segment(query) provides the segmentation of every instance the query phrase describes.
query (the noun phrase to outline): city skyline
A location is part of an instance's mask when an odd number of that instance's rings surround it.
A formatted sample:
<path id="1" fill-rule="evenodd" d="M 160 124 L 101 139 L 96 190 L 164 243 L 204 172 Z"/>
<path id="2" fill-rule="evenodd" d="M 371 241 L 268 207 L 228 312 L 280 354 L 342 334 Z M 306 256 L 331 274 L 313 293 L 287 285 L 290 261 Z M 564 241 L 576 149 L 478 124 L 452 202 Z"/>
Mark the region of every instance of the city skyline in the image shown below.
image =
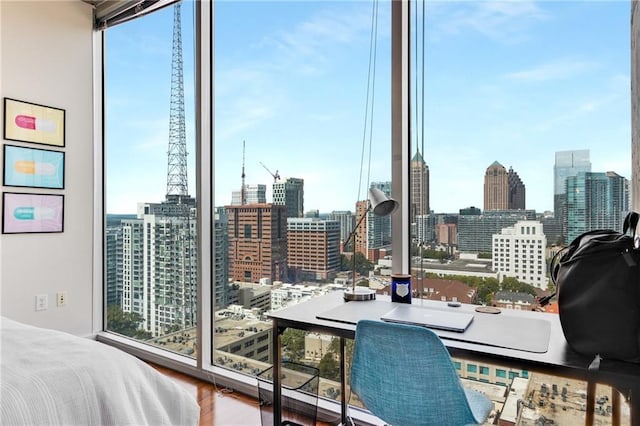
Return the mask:
<path id="1" fill-rule="evenodd" d="M 425 82 L 425 158 L 430 174 L 430 206 L 436 213 L 454 213 L 462 208 L 482 206 L 484 171 L 494 160 L 517 171 L 527 189 L 526 207 L 540 212 L 553 210 L 553 168 L 555 151 L 590 149 L 594 172 L 614 171 L 629 180 L 630 170 L 629 2 L 486 2 L 428 2 L 427 7 Z M 242 141 L 246 140 L 246 184 L 266 184 L 270 202 L 272 177 L 260 163 L 283 176 L 305 179 L 305 210 L 355 210 L 355 200 L 367 198 L 357 186 L 364 110 L 371 5 L 366 2 L 221 2 L 216 4 L 216 206 L 229 205 L 232 192 L 241 187 Z M 107 89 L 107 119 L 115 124 L 106 131 L 109 141 L 128 141 L 120 148 L 108 148 L 107 209 L 108 213 L 134 213 L 138 202 L 159 202 L 165 197 L 172 20 L 171 7 L 145 19 L 115 27 L 107 33 L 107 53 L 120 58 L 111 75 Z M 390 180 L 389 108 L 389 3 L 380 4 L 374 140 L 369 182 Z M 193 145 L 193 53 L 187 46 L 192 40 L 190 25 L 183 25 L 187 127 L 187 140 Z M 126 94 L 130 91 L 145 93 L 146 84 L 167 89 L 144 100 L 144 110 Z M 195 196 L 194 147 L 189 146 L 189 193 Z M 130 52 L 131 40 L 144 30 L 148 48 Z M 131 68 L 156 66 L 153 74 L 135 77 Z M 183 2 L 183 22 L 189 22 L 192 2 Z M 277 22 L 262 19 L 267 13 L 279 16 Z"/>

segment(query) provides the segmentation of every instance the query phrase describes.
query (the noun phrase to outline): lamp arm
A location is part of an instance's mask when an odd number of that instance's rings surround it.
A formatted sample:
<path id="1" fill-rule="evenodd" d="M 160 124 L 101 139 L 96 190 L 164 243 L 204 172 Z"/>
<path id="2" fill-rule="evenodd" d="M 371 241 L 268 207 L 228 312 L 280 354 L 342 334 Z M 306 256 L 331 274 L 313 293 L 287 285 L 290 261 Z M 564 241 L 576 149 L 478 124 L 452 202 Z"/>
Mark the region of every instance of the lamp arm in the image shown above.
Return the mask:
<path id="1" fill-rule="evenodd" d="M 366 217 L 370 209 L 370 206 L 368 206 L 364 213 L 349 235 L 343 246 L 343 250 L 347 250 L 346 249 L 349 243 L 352 239 L 354 239 L 356 233 L 359 227 L 363 221 Z M 355 254 L 355 245 L 354 247 L 354 256 Z"/>
<path id="2" fill-rule="evenodd" d="M 343 247 L 343 251 L 347 247 L 349 243 L 354 237 L 361 224 L 366 217 L 371 208 L 371 204 L 369 203 L 362 216 L 348 237 Z M 352 257 L 352 263 L 353 267 L 352 274 L 352 293 L 355 294 L 356 274 L 356 255 L 355 244 L 354 242 Z"/>

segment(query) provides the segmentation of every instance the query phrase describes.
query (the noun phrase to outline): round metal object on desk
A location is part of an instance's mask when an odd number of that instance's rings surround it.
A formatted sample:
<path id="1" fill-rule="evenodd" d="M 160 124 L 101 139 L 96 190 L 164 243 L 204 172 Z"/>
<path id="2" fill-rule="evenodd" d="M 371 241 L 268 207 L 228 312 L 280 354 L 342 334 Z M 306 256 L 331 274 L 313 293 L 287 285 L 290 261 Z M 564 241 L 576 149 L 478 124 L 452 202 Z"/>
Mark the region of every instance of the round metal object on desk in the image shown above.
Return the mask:
<path id="1" fill-rule="evenodd" d="M 376 296 L 376 291 L 369 288 L 361 287 L 357 287 L 354 289 L 348 289 L 344 291 L 344 301 L 366 301 L 375 300 Z"/>
<path id="2" fill-rule="evenodd" d="M 480 306 L 476 308 L 475 309 L 476 312 L 492 314 L 498 314 L 502 311 L 500 309 L 496 307 L 486 306 Z"/>

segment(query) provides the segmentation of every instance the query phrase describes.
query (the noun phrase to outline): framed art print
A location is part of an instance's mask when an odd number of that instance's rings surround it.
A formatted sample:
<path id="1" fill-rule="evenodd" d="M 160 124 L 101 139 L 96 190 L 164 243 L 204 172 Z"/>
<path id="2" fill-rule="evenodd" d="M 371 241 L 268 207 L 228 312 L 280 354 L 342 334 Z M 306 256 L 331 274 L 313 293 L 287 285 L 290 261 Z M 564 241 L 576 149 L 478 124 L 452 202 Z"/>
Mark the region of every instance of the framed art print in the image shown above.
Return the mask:
<path id="1" fill-rule="evenodd" d="M 2 234 L 27 233 L 54 233 L 63 232 L 64 216 L 64 195 L 17 193 L 3 192 Z"/>
<path id="2" fill-rule="evenodd" d="M 65 154 L 63 152 L 8 145 L 4 145 L 4 162 L 3 185 L 8 186 L 33 187 L 38 188 L 60 189 L 64 189 L 64 158 Z"/>
<path id="3" fill-rule="evenodd" d="M 65 110 L 31 103 L 8 98 L 4 98 L 4 139 L 17 141 L 51 145 L 61 147 L 65 147 Z"/>

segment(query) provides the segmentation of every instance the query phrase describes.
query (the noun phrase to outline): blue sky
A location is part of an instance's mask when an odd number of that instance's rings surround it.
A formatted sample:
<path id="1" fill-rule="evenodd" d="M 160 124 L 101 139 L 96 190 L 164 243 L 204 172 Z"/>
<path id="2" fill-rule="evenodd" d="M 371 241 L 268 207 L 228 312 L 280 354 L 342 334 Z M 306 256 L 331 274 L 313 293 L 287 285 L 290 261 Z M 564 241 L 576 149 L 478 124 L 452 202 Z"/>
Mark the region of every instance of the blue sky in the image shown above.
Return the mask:
<path id="1" fill-rule="evenodd" d="M 527 188 L 527 207 L 541 211 L 553 208 L 553 165 L 555 151 L 589 148 L 594 171 L 614 171 L 630 179 L 630 143 L 629 34 L 630 4 L 626 1 L 428 2 L 426 9 L 424 91 L 425 95 L 424 122 L 424 156 L 430 168 L 430 206 L 437 212 L 454 212 L 471 205 L 483 208 L 483 173 L 494 160 L 517 171 Z M 216 3 L 216 123 L 216 205 L 230 204 L 232 191 L 241 188 L 242 140 L 246 141 L 245 183 L 271 185 L 273 179 L 260 163 L 283 176 L 305 179 L 305 210 L 352 210 L 356 199 L 362 198 L 367 181 L 390 180 L 390 10 L 388 1 L 379 5 L 375 83 L 373 108 L 366 108 L 372 4 L 367 1 L 301 1 L 269 2 L 220 1 Z M 116 213 L 134 212 L 137 201 L 162 201 L 166 186 L 172 24 L 173 12 L 170 8 L 107 31 L 107 212 Z M 193 129 L 192 4 L 182 5 L 187 129 Z M 193 133 L 188 131 L 190 161 L 194 160 Z M 194 173 L 190 170 L 190 193 L 195 194 Z M 423 146 L 420 130 L 412 143 Z M 360 170 L 364 144 L 364 171 Z M 369 146 L 373 160 L 368 168 Z"/>

